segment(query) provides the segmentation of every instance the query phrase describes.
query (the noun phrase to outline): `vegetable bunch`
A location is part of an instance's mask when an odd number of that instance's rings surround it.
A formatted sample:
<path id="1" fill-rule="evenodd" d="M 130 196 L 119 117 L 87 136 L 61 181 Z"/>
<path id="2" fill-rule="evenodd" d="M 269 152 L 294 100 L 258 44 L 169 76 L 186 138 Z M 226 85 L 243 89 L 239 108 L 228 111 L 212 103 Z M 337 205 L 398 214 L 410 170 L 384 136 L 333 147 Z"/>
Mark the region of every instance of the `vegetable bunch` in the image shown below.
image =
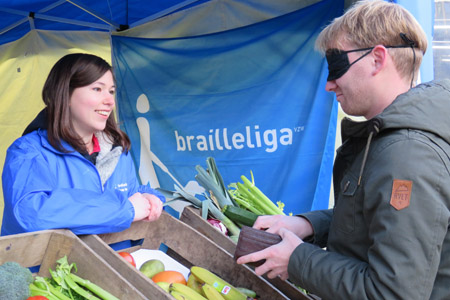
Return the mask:
<path id="1" fill-rule="evenodd" d="M 225 185 L 222 177 L 213 158 L 209 156 L 206 161 L 207 165 L 207 171 L 199 165 L 195 166 L 198 173 L 195 178 L 200 185 L 204 188 L 206 192 L 205 196 L 207 200 L 202 201 L 202 214 L 205 219 L 209 210 L 216 219 L 222 222 L 232 236 L 238 236 L 240 232 L 239 227 L 222 212 L 225 206 L 230 205 L 235 205 L 235 203 L 228 191 Z"/>
<path id="2" fill-rule="evenodd" d="M 251 171 L 251 176 L 252 182 L 243 175 L 240 177 L 243 183 L 239 182 L 230 184 L 229 187 L 230 187 L 229 192 L 232 196 L 234 200 L 238 203 L 239 207 L 244 208 L 256 214 L 261 215 L 275 215 L 279 214 L 286 215 L 283 211 L 284 205 L 280 200 L 275 204 L 255 185 L 254 180 L 253 174 Z"/>
<path id="3" fill-rule="evenodd" d="M 55 270 L 50 270 L 51 278 L 36 276 L 35 281 L 29 285 L 31 296 L 44 296 L 51 300 L 82 300 L 86 299 L 95 300 L 119 300 L 119 299 L 95 284 L 74 274 L 72 271 L 77 272 L 76 263 L 68 264 L 67 255 L 58 260 Z"/>
<path id="4" fill-rule="evenodd" d="M 252 226 L 258 215 L 266 215 L 283 214 L 283 203 L 277 202 L 278 206 L 275 204 L 255 186 L 252 172 L 252 181 L 248 180 L 245 176 L 241 176 L 243 183 L 238 182 L 230 184 L 227 188 L 215 162 L 214 158 L 208 157 L 206 161 L 207 168 L 205 169 L 199 165 L 195 167 L 197 174 L 195 178 L 199 185 L 203 187 L 205 191 L 205 200 L 201 200 L 185 191 L 181 185 L 175 185 L 175 192 L 168 191 L 160 188 L 158 190 L 171 200 L 166 202 L 165 205 L 177 200 L 188 201 L 196 207 L 201 209 L 203 218 L 208 221 L 208 215 L 210 215 L 220 222 L 227 228 L 229 236 L 236 242 L 242 225 Z"/>

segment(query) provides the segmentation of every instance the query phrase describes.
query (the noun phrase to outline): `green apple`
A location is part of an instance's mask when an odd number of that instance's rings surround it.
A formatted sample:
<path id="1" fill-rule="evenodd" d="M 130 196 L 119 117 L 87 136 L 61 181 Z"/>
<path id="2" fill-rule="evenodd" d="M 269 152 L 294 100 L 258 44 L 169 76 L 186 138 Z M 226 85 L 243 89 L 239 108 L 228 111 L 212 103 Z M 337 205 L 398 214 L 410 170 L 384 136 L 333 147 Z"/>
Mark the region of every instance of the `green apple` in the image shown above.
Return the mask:
<path id="1" fill-rule="evenodd" d="M 165 266 L 164 266 L 163 262 L 157 259 L 152 259 L 147 261 L 143 264 L 142 265 L 139 270 L 150 279 L 156 274 L 165 270 Z"/>

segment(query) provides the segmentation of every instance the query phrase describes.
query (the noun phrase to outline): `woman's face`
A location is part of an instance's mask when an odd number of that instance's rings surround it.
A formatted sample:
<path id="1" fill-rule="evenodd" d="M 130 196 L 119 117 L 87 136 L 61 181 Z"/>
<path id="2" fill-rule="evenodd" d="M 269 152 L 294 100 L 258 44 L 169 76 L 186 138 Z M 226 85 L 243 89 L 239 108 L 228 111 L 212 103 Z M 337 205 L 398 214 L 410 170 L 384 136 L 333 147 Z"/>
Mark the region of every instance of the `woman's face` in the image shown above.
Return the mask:
<path id="1" fill-rule="evenodd" d="M 114 108 L 115 104 L 115 100 L 114 96 L 115 92 L 115 87 L 111 71 L 107 71 L 101 78 L 87 86 L 74 89 L 70 101 L 70 113 L 75 130 L 86 143 L 90 141 L 94 132 L 104 130 L 107 120 Z"/>

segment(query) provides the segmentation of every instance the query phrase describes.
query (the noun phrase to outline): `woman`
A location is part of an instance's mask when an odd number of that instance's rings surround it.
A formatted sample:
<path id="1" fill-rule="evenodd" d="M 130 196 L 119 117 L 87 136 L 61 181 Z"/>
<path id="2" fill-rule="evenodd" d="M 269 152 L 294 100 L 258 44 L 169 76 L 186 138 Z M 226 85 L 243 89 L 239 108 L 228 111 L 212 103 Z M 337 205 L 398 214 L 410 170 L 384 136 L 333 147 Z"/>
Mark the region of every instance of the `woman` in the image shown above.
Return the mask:
<path id="1" fill-rule="evenodd" d="M 115 87 L 111 66 L 105 61 L 97 56 L 86 54 L 69 54 L 60 59 L 53 67 L 45 83 L 42 94 L 46 107 L 26 129 L 23 136 L 16 140 L 8 149 L 2 177 L 5 206 L 1 234 L 6 235 L 40 230 L 65 228 L 72 230 L 76 234 L 95 234 L 121 231 L 129 227 L 133 221 L 144 220 L 152 221 L 158 219 L 162 210 L 163 195 L 147 186 L 139 185 L 130 152 L 130 141 L 126 134 L 119 129 L 114 119 Z"/>

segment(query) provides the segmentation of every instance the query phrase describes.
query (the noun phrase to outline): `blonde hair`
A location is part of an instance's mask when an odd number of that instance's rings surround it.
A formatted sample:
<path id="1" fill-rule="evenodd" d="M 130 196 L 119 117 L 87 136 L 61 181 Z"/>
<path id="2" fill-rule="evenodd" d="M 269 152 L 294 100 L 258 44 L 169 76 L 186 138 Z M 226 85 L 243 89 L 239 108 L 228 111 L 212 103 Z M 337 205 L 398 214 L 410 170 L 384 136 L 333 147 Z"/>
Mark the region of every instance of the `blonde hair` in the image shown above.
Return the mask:
<path id="1" fill-rule="evenodd" d="M 405 34 L 407 38 L 414 42 L 415 59 L 410 47 L 402 48 L 387 48 L 390 54 L 397 70 L 402 77 L 411 78 L 412 74 L 412 68 L 414 62 L 414 78 L 417 78 L 417 74 L 424 54 L 427 48 L 427 40 L 426 35 L 418 22 L 408 11 L 398 4 L 390 3 L 380 0 L 363 0 L 355 3 L 344 15 L 333 20 L 319 35 L 316 41 L 316 49 L 323 53 L 327 50 L 333 48 L 342 48 L 342 42 L 357 48 L 366 48 L 378 45 L 390 46 L 407 45 L 407 43 L 401 38 L 400 33 Z"/>

